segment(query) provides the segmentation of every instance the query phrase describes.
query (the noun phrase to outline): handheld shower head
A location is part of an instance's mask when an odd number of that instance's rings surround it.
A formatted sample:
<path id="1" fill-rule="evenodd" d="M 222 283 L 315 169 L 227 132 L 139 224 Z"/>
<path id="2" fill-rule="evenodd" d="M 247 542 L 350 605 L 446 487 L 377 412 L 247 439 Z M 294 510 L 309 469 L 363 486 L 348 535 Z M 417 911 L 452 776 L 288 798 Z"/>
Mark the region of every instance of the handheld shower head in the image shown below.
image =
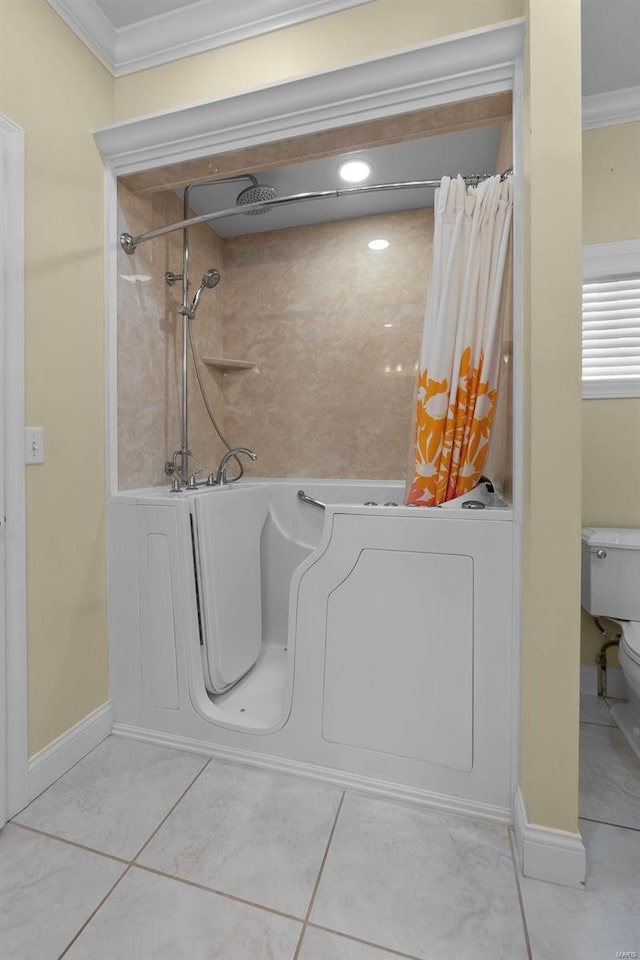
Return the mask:
<path id="1" fill-rule="evenodd" d="M 201 296 L 204 289 L 212 289 L 220 282 L 221 276 L 218 270 L 211 268 L 204 273 L 200 284 L 197 290 L 190 306 L 181 306 L 178 311 L 181 315 L 186 316 L 191 320 L 193 320 L 197 311 Z"/>
<path id="2" fill-rule="evenodd" d="M 201 288 L 205 287 L 210 289 L 216 286 L 220 282 L 221 276 L 218 270 L 211 268 L 204 273 L 201 283 Z"/>

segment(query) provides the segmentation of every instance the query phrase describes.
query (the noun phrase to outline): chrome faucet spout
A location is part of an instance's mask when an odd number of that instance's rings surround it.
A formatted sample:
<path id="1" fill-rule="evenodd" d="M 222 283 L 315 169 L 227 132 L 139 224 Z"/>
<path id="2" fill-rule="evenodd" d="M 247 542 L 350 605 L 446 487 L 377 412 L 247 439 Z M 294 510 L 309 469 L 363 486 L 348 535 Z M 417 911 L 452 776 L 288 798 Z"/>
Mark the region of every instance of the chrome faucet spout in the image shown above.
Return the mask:
<path id="1" fill-rule="evenodd" d="M 229 462 L 240 454 L 244 454 L 253 461 L 257 460 L 257 454 L 248 448 L 238 447 L 228 451 L 222 459 L 215 476 L 215 484 L 218 485 L 233 482 L 233 480 L 228 480 L 226 472 Z"/>

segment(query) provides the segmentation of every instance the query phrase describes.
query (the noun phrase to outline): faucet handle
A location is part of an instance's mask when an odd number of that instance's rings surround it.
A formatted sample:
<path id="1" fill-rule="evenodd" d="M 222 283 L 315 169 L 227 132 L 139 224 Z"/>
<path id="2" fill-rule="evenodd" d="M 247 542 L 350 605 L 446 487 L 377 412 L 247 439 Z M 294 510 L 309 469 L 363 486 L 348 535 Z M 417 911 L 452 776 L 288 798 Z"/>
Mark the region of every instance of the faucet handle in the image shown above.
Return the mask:
<path id="1" fill-rule="evenodd" d="M 200 474 L 204 472 L 204 468 L 201 468 L 190 475 L 188 485 L 188 489 L 197 489 L 197 484 L 196 477 Z"/>

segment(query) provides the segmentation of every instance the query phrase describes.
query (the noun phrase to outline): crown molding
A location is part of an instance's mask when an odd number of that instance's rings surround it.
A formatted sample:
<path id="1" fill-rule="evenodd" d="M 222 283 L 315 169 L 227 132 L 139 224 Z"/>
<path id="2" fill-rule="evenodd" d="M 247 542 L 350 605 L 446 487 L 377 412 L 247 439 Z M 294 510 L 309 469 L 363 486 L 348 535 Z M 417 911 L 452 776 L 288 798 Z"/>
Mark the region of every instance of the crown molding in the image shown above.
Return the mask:
<path id="1" fill-rule="evenodd" d="M 582 103 L 582 125 L 584 131 L 602 127 L 640 121 L 640 86 L 635 86 L 584 97 Z"/>
<path id="2" fill-rule="evenodd" d="M 118 175 L 184 160 L 310 133 L 429 106 L 489 95 L 513 88 L 515 62 L 522 52 L 524 27 L 522 19 L 474 32 L 428 43 L 381 58 L 374 59 L 221 98 L 100 127 L 94 134 L 101 156 Z"/>
<path id="3" fill-rule="evenodd" d="M 118 28 L 114 27 L 94 0 L 46 0 L 49 4 L 110 71 L 116 77 L 153 67 L 334 13 L 367 3 L 372 0 L 260 0 L 259 5 L 253 0 L 196 0 L 191 5 Z"/>
<path id="4" fill-rule="evenodd" d="M 111 73 L 115 75 L 116 51 L 116 30 L 94 0 L 47 0 L 49 5 L 67 24 Z"/>

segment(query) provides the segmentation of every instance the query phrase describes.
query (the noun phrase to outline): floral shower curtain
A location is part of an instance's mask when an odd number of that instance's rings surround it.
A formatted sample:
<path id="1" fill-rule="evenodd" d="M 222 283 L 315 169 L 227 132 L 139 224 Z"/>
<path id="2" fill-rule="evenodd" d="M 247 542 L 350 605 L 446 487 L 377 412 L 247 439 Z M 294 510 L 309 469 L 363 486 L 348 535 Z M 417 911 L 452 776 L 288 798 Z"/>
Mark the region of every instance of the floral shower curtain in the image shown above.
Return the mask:
<path id="1" fill-rule="evenodd" d="M 503 180 L 496 175 L 471 188 L 460 178 L 444 177 L 436 193 L 433 270 L 427 305 L 416 395 L 416 421 L 406 499 L 407 504 L 435 506 L 473 489 L 481 475 L 489 447 L 490 432 L 496 405 L 501 341 L 500 300 L 511 224 L 512 202 L 512 177 Z"/>

